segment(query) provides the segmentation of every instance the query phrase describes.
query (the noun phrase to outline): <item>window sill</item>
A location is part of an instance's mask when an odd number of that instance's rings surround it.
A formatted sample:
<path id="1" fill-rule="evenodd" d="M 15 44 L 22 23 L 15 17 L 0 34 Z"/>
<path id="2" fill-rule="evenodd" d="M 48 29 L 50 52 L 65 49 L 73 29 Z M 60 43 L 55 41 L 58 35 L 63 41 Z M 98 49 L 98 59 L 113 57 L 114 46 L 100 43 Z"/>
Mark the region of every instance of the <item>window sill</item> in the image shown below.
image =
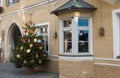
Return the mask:
<path id="1" fill-rule="evenodd" d="M 59 60 L 74 61 L 93 61 L 93 55 L 59 55 Z"/>
<path id="2" fill-rule="evenodd" d="M 78 55 L 80 54 L 76 55 L 72 55 L 64 54 L 60 54 L 59 56 L 72 57 L 92 57 L 93 55 L 86 54 L 84 55 Z"/>

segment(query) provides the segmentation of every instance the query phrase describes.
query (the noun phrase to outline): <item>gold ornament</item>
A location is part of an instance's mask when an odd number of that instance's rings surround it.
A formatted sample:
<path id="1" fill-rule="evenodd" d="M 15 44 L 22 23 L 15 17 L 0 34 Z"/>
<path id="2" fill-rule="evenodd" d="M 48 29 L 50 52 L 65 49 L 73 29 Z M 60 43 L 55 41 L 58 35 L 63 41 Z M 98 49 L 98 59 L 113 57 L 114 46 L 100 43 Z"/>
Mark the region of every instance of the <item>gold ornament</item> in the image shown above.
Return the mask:
<path id="1" fill-rule="evenodd" d="M 22 56 L 19 54 L 17 54 L 16 57 L 19 58 Z"/>
<path id="2" fill-rule="evenodd" d="M 39 48 L 40 50 L 43 49 L 43 46 L 40 46 Z"/>
<path id="3" fill-rule="evenodd" d="M 31 42 L 29 46 L 31 49 L 33 46 L 33 44 Z"/>
<path id="4" fill-rule="evenodd" d="M 30 29 L 29 32 L 30 33 L 34 33 L 34 31 Z"/>
<path id="5" fill-rule="evenodd" d="M 25 64 L 28 62 L 25 60 L 22 62 Z"/>
<path id="6" fill-rule="evenodd" d="M 23 46 L 22 47 L 21 45 L 20 50 L 23 50 Z"/>
<path id="7" fill-rule="evenodd" d="M 43 54 L 44 58 L 46 55 L 47 54 Z"/>
<path id="8" fill-rule="evenodd" d="M 27 49 L 27 51 L 25 52 L 30 53 L 31 51 L 31 49 Z"/>
<path id="9" fill-rule="evenodd" d="M 35 39 L 32 41 L 37 42 L 37 38 L 33 38 Z"/>
<path id="10" fill-rule="evenodd" d="M 35 35 L 36 33 L 37 32 L 32 33 Z"/>
<path id="11" fill-rule="evenodd" d="M 32 63 L 34 63 L 34 60 L 29 61 Z"/>
<path id="12" fill-rule="evenodd" d="M 43 63 L 42 62 L 42 60 L 39 60 L 39 64 Z"/>
<path id="13" fill-rule="evenodd" d="M 36 58 L 38 58 L 38 54 L 36 54 Z"/>

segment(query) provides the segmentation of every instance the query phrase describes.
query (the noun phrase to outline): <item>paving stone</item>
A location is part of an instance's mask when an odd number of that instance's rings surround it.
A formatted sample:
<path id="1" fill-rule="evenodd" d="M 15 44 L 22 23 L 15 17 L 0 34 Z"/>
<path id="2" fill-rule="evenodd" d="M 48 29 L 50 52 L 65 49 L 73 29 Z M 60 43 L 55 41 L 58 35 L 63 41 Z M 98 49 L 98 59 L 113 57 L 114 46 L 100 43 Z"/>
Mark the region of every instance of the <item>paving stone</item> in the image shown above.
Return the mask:
<path id="1" fill-rule="evenodd" d="M 58 74 L 54 73 L 47 72 L 41 71 L 36 71 L 32 74 L 29 74 L 27 73 L 25 68 L 15 68 L 13 64 L 9 63 L 0 63 L 0 78 L 59 78 Z"/>

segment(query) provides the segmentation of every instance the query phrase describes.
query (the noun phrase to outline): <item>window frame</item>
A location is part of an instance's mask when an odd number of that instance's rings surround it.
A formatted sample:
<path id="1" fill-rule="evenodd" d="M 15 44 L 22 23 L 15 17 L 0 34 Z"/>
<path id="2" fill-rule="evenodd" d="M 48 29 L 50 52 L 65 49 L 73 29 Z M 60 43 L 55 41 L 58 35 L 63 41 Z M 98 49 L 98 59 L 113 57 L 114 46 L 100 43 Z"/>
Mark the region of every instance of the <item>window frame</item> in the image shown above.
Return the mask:
<path id="1" fill-rule="evenodd" d="M 2 8 L 3 4 L 3 0 L 0 0 L 1 1 L 0 5 Z"/>
<path id="2" fill-rule="evenodd" d="M 118 56 L 120 56 L 120 9 L 116 9 L 112 11 L 112 15 L 113 27 L 113 58 L 116 59 L 117 59 Z"/>
<path id="3" fill-rule="evenodd" d="M 41 34 L 41 35 L 45 34 L 43 35 L 48 35 L 48 55 L 50 55 L 50 39 L 49 28 L 50 24 L 49 26 L 49 22 L 45 22 L 47 23 L 42 23 L 35 25 L 39 27 L 38 28 L 46 26 L 45 27 L 47 26 L 48 28 L 48 32 L 46 33 Z"/>
<path id="4" fill-rule="evenodd" d="M 90 17 L 70 17 L 66 18 L 60 19 L 59 28 L 60 26 L 60 40 L 59 38 L 60 42 L 60 50 L 59 51 L 60 55 L 93 55 L 93 51 L 92 40 L 92 18 Z M 79 26 L 78 28 L 78 20 L 79 18 L 83 18 L 88 19 L 88 23 L 89 27 L 88 25 L 89 36 L 88 34 L 89 38 L 89 41 L 88 39 L 89 45 L 88 44 L 89 47 L 89 52 L 79 53 L 78 50 L 78 31 L 81 30 Z M 63 31 L 67 31 L 65 30 L 72 30 L 72 52 L 70 53 L 65 53 L 64 50 L 64 46 L 62 45 L 64 45 L 63 41 L 64 43 L 64 38 Z M 71 18 L 72 18 L 72 26 L 70 27 L 65 27 L 64 29 L 63 24 L 64 26 L 63 21 L 63 20 L 67 19 Z M 85 26 L 83 29 L 86 28 Z"/>
<path id="5" fill-rule="evenodd" d="M 15 2 L 12 0 L 12 3 L 9 3 L 9 0 L 6 0 L 7 7 L 8 6 L 12 6 L 19 2 L 21 0 L 15 0 Z"/>

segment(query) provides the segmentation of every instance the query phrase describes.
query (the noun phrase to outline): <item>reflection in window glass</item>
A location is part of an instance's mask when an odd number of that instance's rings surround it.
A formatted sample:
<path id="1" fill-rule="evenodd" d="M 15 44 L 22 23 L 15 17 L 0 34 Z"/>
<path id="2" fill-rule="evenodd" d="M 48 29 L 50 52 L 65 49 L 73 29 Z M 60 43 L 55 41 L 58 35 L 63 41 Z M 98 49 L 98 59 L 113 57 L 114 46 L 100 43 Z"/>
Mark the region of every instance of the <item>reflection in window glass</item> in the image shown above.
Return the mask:
<path id="1" fill-rule="evenodd" d="M 48 27 L 41 27 L 40 30 L 41 33 L 48 33 Z"/>
<path id="2" fill-rule="evenodd" d="M 7 5 L 9 6 L 14 4 L 20 1 L 18 0 L 7 0 Z"/>
<path id="3" fill-rule="evenodd" d="M 71 52 L 72 50 L 72 35 L 71 31 L 64 31 L 64 52 Z"/>
<path id="4" fill-rule="evenodd" d="M 47 53 L 48 51 L 48 26 L 44 25 L 46 26 L 42 26 L 38 29 L 37 33 L 38 35 L 42 35 L 43 37 L 42 43 L 44 44 L 44 49 Z"/>
<path id="5" fill-rule="evenodd" d="M 88 19 L 84 19 L 80 18 L 79 20 L 78 18 L 78 26 L 88 26 Z"/>
<path id="6" fill-rule="evenodd" d="M 47 35 L 43 38 L 45 38 L 44 41 L 44 47 L 45 51 L 48 51 L 48 36 Z"/>
<path id="7" fill-rule="evenodd" d="M 80 30 L 78 36 L 79 40 L 78 38 L 79 41 L 78 42 L 78 51 L 81 52 L 88 52 L 88 30 Z"/>
<path id="8" fill-rule="evenodd" d="M 72 22 L 72 20 L 70 19 L 65 20 L 63 21 L 64 25 L 64 27 L 70 27 Z"/>

